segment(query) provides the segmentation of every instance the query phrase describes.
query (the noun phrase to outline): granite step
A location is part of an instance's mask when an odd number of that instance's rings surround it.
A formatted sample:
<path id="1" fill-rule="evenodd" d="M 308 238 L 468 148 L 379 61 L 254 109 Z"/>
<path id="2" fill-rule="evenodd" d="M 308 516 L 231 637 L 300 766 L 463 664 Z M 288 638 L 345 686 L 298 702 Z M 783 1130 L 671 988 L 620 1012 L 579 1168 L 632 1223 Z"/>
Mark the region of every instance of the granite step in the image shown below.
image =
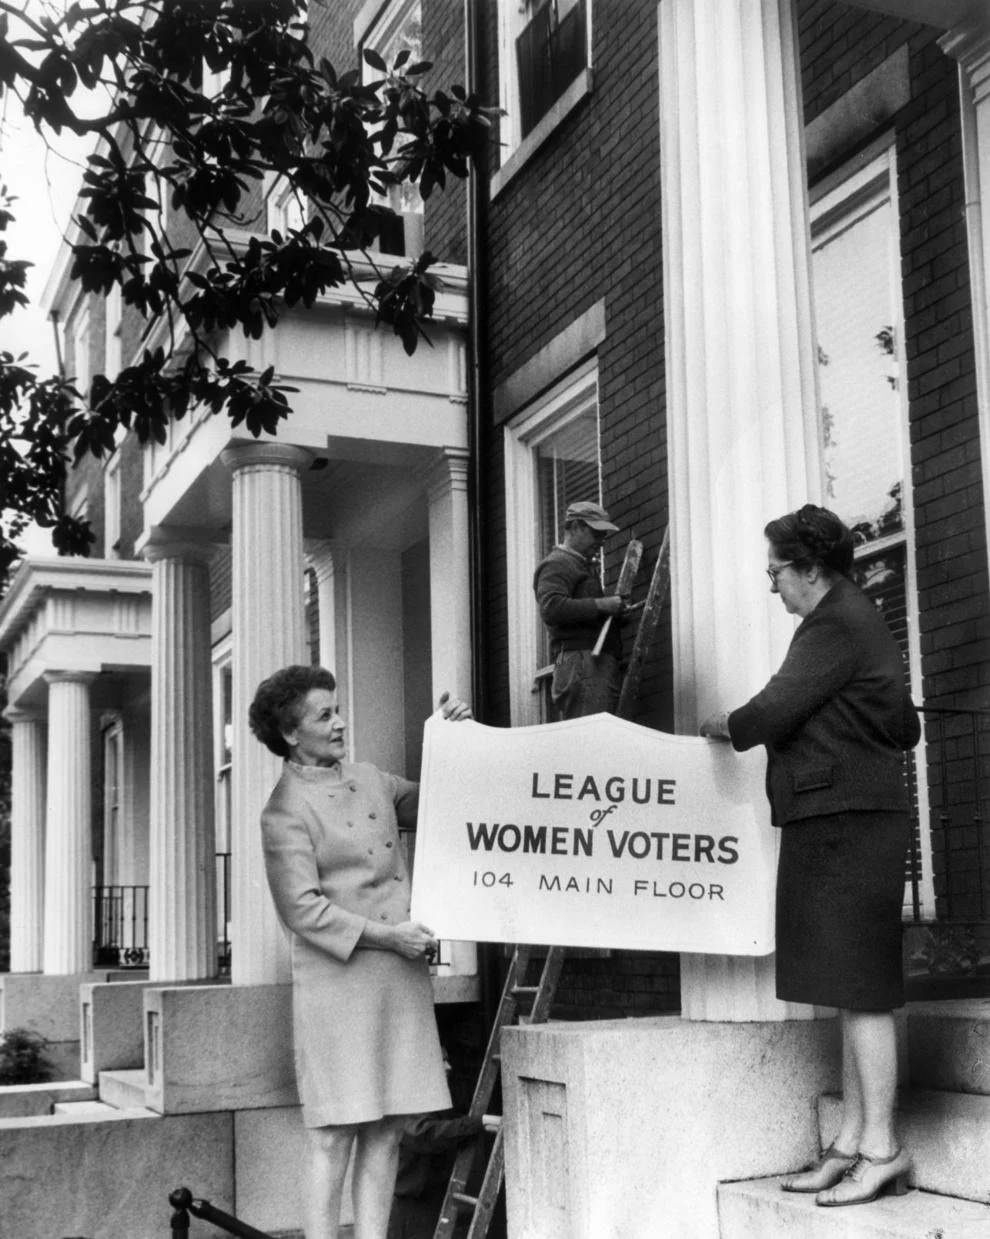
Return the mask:
<path id="1" fill-rule="evenodd" d="M 87 1101 L 96 1099 L 97 1093 L 94 1086 L 82 1080 L 75 1080 L 23 1085 L 0 1085 L 0 1118 L 11 1118 L 50 1115 L 57 1104 L 70 1101 Z"/>
<path id="2" fill-rule="evenodd" d="M 144 1068 L 106 1071 L 99 1072 L 99 1100 L 119 1110 L 146 1109 L 146 1078 Z"/>
<path id="3" fill-rule="evenodd" d="M 836 1239 L 936 1239 L 986 1239 L 990 1232 L 990 1205 L 914 1189 L 900 1197 L 881 1197 L 869 1204 L 842 1208 L 821 1208 L 815 1204 L 814 1196 L 786 1193 L 780 1189 L 781 1176 L 719 1185 L 717 1194 L 720 1239 Z"/>
<path id="4" fill-rule="evenodd" d="M 990 1095 L 990 1055 L 986 1052 L 990 1041 L 990 997 L 909 1004 L 906 1010 L 908 1071 L 911 1085 L 916 1088 L 975 1094 Z"/>
<path id="5" fill-rule="evenodd" d="M 110 1121 L 117 1119 L 142 1116 L 157 1117 L 152 1111 L 138 1107 L 121 1109 L 100 1100 L 57 1103 L 52 1113 L 77 1119 L 104 1119 Z"/>
<path id="6" fill-rule="evenodd" d="M 911 1184 L 926 1191 L 988 1203 L 990 1195 L 990 1096 L 930 1090 L 909 1089 L 899 1094 L 896 1120 L 898 1136 L 912 1156 Z M 819 1123 L 823 1148 L 831 1143 L 838 1129 L 841 1111 L 841 1098 L 827 1094 L 819 1099 Z"/>

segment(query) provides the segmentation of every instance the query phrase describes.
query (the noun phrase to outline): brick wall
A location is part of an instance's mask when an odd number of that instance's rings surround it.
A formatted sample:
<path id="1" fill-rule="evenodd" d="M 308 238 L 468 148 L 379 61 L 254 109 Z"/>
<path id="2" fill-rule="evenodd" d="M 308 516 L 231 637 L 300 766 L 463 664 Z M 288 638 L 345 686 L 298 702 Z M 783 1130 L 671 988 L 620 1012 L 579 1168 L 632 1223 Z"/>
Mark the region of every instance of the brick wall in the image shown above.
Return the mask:
<path id="1" fill-rule="evenodd" d="M 504 380 L 598 300 L 605 298 L 607 335 L 599 351 L 599 397 L 604 501 L 618 524 L 644 541 L 650 565 L 661 541 L 667 517 L 660 199 L 656 5 L 644 1 L 595 0 L 592 19 L 594 90 L 492 203 L 488 211 L 488 367 L 492 385 Z M 673 955 L 615 951 L 604 957 L 577 953 L 566 960 L 554 1016 L 568 1018 L 606 1018 L 676 1010 L 678 959 Z M 489 423 L 484 444 L 488 505 L 485 556 L 488 584 L 489 723 L 508 723 L 507 637 L 504 488 L 502 429 Z M 671 729 L 669 621 L 664 619 L 644 681 L 637 721 Z M 484 28 L 487 71 L 484 97 L 497 102 L 496 33 L 491 14 Z M 621 539 L 606 569 L 617 575 L 625 539 Z"/>

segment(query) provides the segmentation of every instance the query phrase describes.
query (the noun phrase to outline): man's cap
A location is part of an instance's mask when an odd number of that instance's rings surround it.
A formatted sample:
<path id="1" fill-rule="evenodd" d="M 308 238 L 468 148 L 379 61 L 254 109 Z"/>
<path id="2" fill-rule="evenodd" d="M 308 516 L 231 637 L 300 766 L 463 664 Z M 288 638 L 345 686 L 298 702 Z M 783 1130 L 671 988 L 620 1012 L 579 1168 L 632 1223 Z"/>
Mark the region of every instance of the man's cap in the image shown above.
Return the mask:
<path id="1" fill-rule="evenodd" d="M 618 532 L 618 526 L 612 523 L 606 510 L 601 506 L 595 503 L 587 501 L 579 501 L 569 505 L 565 514 L 565 521 L 580 520 L 593 529 L 608 532 Z"/>

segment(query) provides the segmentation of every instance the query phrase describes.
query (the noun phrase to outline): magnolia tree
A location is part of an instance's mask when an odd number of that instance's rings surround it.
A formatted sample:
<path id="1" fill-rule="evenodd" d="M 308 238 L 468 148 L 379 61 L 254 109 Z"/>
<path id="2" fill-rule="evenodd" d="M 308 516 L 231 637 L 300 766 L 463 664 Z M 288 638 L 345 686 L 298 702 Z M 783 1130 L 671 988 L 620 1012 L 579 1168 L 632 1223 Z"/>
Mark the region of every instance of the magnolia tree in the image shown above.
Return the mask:
<path id="1" fill-rule="evenodd" d="M 271 367 L 258 371 L 222 355 L 217 342 L 236 330 L 259 339 L 289 306 L 311 306 L 320 294 L 355 279 L 354 258 L 372 248 L 396 217 L 384 203 L 391 186 L 413 182 L 425 200 L 452 175 L 463 179 L 486 145 L 493 112 L 459 87 L 427 93 L 418 82 L 430 67 L 401 52 L 390 67 L 370 49 L 363 54 L 376 79 L 366 83 L 358 67 L 341 71 L 311 51 L 302 0 L 82 0 L 57 19 L 25 15 L 24 4 L 0 0 L 0 88 L 15 99 L 43 137 L 68 132 L 94 138 L 74 223 L 70 278 L 86 293 L 106 296 L 119 287 L 122 302 L 166 343 L 140 349 L 118 374 L 97 373 L 84 391 L 67 375 L 42 376 L 28 358 L 0 351 L 0 576 L 18 556 L 14 540 L 30 521 L 49 529 L 59 553 L 85 554 L 93 538 L 86 523 L 65 514 L 60 503 L 67 469 L 87 453 L 111 453 L 119 426 L 133 430 L 141 440 L 164 441 L 168 422 L 201 405 L 258 435 L 274 432 L 291 411 L 291 390 L 277 383 Z M 379 320 L 398 333 L 408 354 L 415 350 L 439 285 L 428 253 L 382 273 L 368 294 Z M 0 198 L 0 318 L 25 303 L 26 259 L 8 255 L 3 235 L 17 204 Z M 261 226 L 261 190 L 274 180 L 299 202 L 302 225 L 268 233 Z"/>

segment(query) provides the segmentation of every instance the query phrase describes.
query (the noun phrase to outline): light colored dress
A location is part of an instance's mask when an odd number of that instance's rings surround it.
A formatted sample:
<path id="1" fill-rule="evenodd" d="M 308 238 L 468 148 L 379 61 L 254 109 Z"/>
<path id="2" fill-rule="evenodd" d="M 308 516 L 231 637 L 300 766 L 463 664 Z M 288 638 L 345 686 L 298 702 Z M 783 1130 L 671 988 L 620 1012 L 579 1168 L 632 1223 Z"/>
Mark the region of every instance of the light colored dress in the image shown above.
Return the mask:
<path id="1" fill-rule="evenodd" d="M 385 1116 L 445 1109 L 451 1106 L 437 1030 L 428 966 L 424 958 L 409 960 L 396 953 L 357 946 L 367 921 L 397 924 L 409 920 L 410 880 L 399 838 L 399 824 L 415 825 L 418 785 L 365 764 L 306 767 L 287 762 L 261 818 L 267 876 L 278 914 L 290 933 L 293 982 L 293 1019 L 296 1077 L 307 1128 L 373 1121 Z"/>

